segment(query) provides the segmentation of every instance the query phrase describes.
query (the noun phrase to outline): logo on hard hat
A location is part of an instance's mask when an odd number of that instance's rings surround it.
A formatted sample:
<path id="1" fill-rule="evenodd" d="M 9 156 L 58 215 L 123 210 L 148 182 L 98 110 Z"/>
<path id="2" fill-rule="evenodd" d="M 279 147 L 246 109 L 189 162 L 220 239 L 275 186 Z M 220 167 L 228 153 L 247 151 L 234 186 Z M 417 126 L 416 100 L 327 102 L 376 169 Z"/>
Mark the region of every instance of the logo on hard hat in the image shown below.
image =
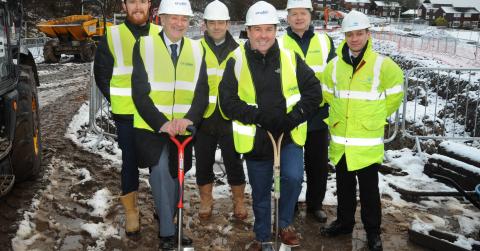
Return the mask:
<path id="1" fill-rule="evenodd" d="M 354 26 L 358 26 L 360 24 L 357 22 L 355 22 L 351 25 Z"/>
<path id="2" fill-rule="evenodd" d="M 256 15 L 261 15 L 268 14 L 268 11 L 266 10 L 262 10 L 264 11 L 255 12 Z"/>
<path id="3" fill-rule="evenodd" d="M 180 5 L 184 6 L 188 4 L 185 2 L 175 2 L 175 5 Z"/>

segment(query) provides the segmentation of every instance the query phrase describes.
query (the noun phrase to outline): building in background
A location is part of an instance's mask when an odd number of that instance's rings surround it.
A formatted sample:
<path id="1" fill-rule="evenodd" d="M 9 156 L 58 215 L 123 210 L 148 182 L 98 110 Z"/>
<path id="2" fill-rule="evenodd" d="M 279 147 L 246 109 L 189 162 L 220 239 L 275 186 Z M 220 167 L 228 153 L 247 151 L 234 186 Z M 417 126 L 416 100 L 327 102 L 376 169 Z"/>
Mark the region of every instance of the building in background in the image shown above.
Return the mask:
<path id="1" fill-rule="evenodd" d="M 425 20 L 429 21 L 430 24 L 435 24 L 435 20 L 440 17 L 443 17 L 447 21 L 448 27 L 454 28 L 475 29 L 479 29 L 480 13 L 480 0 L 425 0 L 420 7 L 420 17 Z"/>
<path id="2" fill-rule="evenodd" d="M 393 17 L 398 18 L 401 13 L 401 6 L 398 2 L 392 1 L 372 1 L 369 14 L 374 15 L 381 17 Z"/>

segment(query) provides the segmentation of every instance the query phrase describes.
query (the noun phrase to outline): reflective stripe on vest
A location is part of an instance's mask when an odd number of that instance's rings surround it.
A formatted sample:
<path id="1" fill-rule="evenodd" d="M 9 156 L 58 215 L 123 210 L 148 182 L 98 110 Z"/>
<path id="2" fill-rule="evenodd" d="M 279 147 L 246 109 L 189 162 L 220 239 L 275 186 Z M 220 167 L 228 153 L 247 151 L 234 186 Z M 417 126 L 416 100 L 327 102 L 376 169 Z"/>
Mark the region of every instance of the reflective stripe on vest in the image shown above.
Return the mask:
<path id="1" fill-rule="evenodd" d="M 371 90 L 367 92 L 365 91 L 338 90 L 337 89 L 337 73 L 338 57 L 334 59 L 333 73 L 332 71 L 333 90 L 324 90 L 328 92 L 331 91 L 336 98 L 347 99 L 351 99 L 368 100 L 372 101 L 385 99 L 385 92 L 379 92 L 378 88 L 380 84 L 380 79 L 381 67 L 385 57 L 381 55 L 377 55 L 374 66 L 373 71 L 373 78 L 371 88 Z"/>
<path id="2" fill-rule="evenodd" d="M 384 137 L 376 138 L 348 138 L 332 135 L 331 136 L 332 141 L 338 144 L 346 145 L 351 146 L 373 146 L 381 144 L 383 144 Z"/>
<path id="3" fill-rule="evenodd" d="M 203 117 L 207 118 L 211 116 L 215 110 L 218 97 L 218 86 L 223 76 L 224 69 L 227 61 L 229 57 L 227 57 L 224 61 L 219 63 L 217 58 L 215 54 L 211 49 L 203 37 L 200 41 L 202 45 L 205 50 L 205 58 L 207 69 L 208 80 L 209 90 L 209 103 Z M 222 116 L 226 117 L 222 113 Z"/>
<path id="4" fill-rule="evenodd" d="M 302 57 L 310 68 L 315 72 L 315 74 L 319 80 L 327 64 L 328 57 L 330 49 L 330 40 L 326 34 L 317 34 L 316 32 L 310 41 L 309 47 L 305 56 L 301 48 L 296 41 L 287 34 L 283 35 L 278 41 L 280 47 L 294 51 Z"/>
<path id="5" fill-rule="evenodd" d="M 278 41 L 280 47 L 295 51 L 298 54 L 304 59 L 306 63 L 314 72 L 318 80 L 320 80 L 327 64 L 328 57 L 331 47 L 330 40 L 326 34 L 318 34 L 316 32 L 310 41 L 309 47 L 305 56 L 301 48 L 295 40 L 287 34 L 283 35 Z M 324 106 L 324 101 L 322 100 L 320 107 Z"/>
<path id="6" fill-rule="evenodd" d="M 133 68 L 132 63 L 132 52 L 135 42 L 135 38 L 131 32 L 125 24 L 110 26 L 107 27 L 107 40 L 110 51 L 114 59 L 114 63 L 112 75 L 110 82 L 110 96 L 112 111 L 112 113 L 125 115 L 128 114 L 133 114 L 135 109 L 131 95 L 131 76 Z M 150 24 L 149 36 L 159 32 L 160 28 L 154 24 Z"/>
<path id="7" fill-rule="evenodd" d="M 382 163 L 384 151 L 384 129 L 387 112 L 387 95 L 403 92 L 401 83 L 397 86 L 391 84 L 397 79 L 382 79 L 382 74 L 400 71 L 398 66 L 390 63 L 390 59 L 376 53 L 372 50 L 370 41 L 362 60 L 356 70 L 339 56 L 332 60 L 326 69 L 322 86 L 324 92 L 332 95 L 333 99 L 329 100 L 330 104 L 329 117 L 326 121 L 329 126 L 331 141 L 329 148 L 329 158 L 336 165 L 344 155 L 345 156 L 348 170 L 353 171 L 364 168 L 374 163 Z M 337 49 L 337 55 L 341 54 L 345 42 Z M 394 86 L 389 89 L 384 89 L 384 86 Z"/>
<path id="8" fill-rule="evenodd" d="M 174 66 L 169 53 L 163 40 L 158 34 L 154 36 L 142 37 L 140 40 L 140 53 L 148 76 L 148 80 L 150 84 L 150 91 L 149 96 L 153 102 L 158 111 L 162 113 L 170 120 L 174 118 L 183 118 L 190 109 L 193 100 L 195 88 L 199 78 L 203 54 L 203 50 L 199 42 L 183 37 L 183 44 L 176 67 Z M 153 131 L 152 129 L 136 111 L 134 117 L 134 127 Z"/>
<path id="9" fill-rule="evenodd" d="M 280 50 L 280 57 L 282 89 L 286 101 L 287 109 L 287 113 L 291 111 L 293 107 L 300 99 L 300 92 L 298 86 L 296 74 L 296 59 L 295 54 L 282 48 Z M 238 95 L 241 100 L 252 106 L 257 106 L 256 101 L 256 95 L 254 85 L 248 65 L 246 62 L 244 47 L 241 45 L 234 51 L 232 56 L 235 58 L 234 72 L 238 83 Z M 256 125 L 246 124 L 233 120 L 232 125 L 235 149 L 238 153 L 247 153 L 253 150 L 256 131 Z M 300 146 L 304 145 L 306 138 L 306 130 L 307 132 L 306 121 L 295 128 L 290 132 L 293 142 Z"/>

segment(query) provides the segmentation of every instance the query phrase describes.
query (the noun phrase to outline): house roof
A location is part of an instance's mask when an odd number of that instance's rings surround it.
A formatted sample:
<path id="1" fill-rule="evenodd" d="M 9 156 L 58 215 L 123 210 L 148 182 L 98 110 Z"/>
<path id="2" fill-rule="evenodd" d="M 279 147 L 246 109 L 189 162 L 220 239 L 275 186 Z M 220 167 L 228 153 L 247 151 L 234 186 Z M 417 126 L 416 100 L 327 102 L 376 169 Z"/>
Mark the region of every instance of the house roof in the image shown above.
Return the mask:
<path id="1" fill-rule="evenodd" d="M 431 10 L 436 11 L 438 8 L 433 7 L 432 4 L 428 3 L 423 3 L 423 5 L 427 11 Z"/>
<path id="2" fill-rule="evenodd" d="M 459 11 L 458 11 L 453 8 L 454 7 L 443 6 L 439 8 L 445 13 L 464 13 Z"/>
<path id="3" fill-rule="evenodd" d="M 423 2 L 427 2 L 427 1 L 433 5 L 449 5 L 456 8 L 466 8 L 471 7 L 475 8 L 480 11 L 480 0 L 426 0 Z"/>
<path id="4" fill-rule="evenodd" d="M 385 6 L 396 7 L 400 7 L 400 4 L 397 2 L 390 2 L 378 1 L 374 1 L 374 3 L 378 6 Z"/>
<path id="5" fill-rule="evenodd" d="M 417 10 L 411 9 L 408 10 L 402 13 L 402 15 L 416 15 L 417 14 L 416 11 Z"/>

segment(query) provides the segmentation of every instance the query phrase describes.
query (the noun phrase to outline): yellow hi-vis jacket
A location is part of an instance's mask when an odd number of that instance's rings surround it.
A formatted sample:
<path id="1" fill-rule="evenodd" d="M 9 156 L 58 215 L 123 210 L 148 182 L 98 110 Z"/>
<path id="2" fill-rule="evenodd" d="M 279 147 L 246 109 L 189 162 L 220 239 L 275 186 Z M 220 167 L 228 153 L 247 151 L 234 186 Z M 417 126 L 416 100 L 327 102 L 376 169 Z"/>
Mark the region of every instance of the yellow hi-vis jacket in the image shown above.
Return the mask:
<path id="1" fill-rule="evenodd" d="M 164 114 L 170 121 L 174 118 L 183 118 L 190 109 L 194 97 L 194 93 L 200 73 L 201 66 L 203 58 L 203 50 L 201 44 L 197 41 L 184 37 L 183 40 L 183 45 L 175 68 L 171 58 L 170 54 L 160 35 L 140 37 L 140 54 L 147 73 L 150 86 L 150 91 L 149 95 L 158 111 Z M 143 119 L 137 111 L 134 112 L 134 127 L 151 131 L 153 130 Z"/>
<path id="2" fill-rule="evenodd" d="M 205 58 L 207 70 L 209 90 L 209 103 L 203 117 L 207 118 L 211 116 L 215 110 L 218 98 L 218 87 L 221 80 L 222 80 L 223 74 L 228 57 L 222 62 L 218 62 L 218 60 L 215 54 L 211 49 L 203 37 L 200 41 L 202 45 L 205 49 Z M 226 118 L 223 113 L 221 113 L 224 118 Z"/>
<path id="3" fill-rule="evenodd" d="M 305 61 L 308 66 L 315 72 L 317 79 L 321 81 L 323 73 L 327 64 L 329 54 L 331 47 L 330 38 L 325 34 L 320 34 L 314 33 L 314 36 L 311 38 L 308 50 L 306 56 L 304 54 L 301 48 L 296 41 L 287 34 L 284 35 L 278 39 L 279 47 L 288 49 L 292 50 L 302 57 Z M 319 107 L 323 107 L 325 103 L 323 99 Z"/>
<path id="4" fill-rule="evenodd" d="M 122 115 L 134 114 L 135 108 L 132 98 L 131 77 L 133 68 L 132 63 L 132 53 L 134 45 L 136 41 L 134 36 L 124 22 L 123 24 L 112 26 L 107 26 L 107 38 L 109 49 L 114 59 L 114 64 L 112 76 L 110 83 L 110 98 L 112 113 Z M 159 34 L 161 28 L 154 24 L 150 24 L 149 35 Z"/>
<path id="5" fill-rule="evenodd" d="M 392 60 L 373 51 L 371 39 L 364 55 L 355 72 L 352 66 L 344 61 L 342 57 L 342 48 L 347 45 L 345 41 L 337 48 L 337 57 L 329 62 L 323 75 L 322 89 L 325 100 L 330 104 L 330 114 L 326 121 L 329 126 L 331 137 L 329 149 L 329 158 L 336 165 L 345 154 L 348 171 L 354 171 L 364 168 L 374 163 L 382 163 L 384 155 L 384 127 L 386 123 L 386 118 L 396 111 L 402 102 L 404 77 L 403 72 L 397 64 Z"/>
<path id="6" fill-rule="evenodd" d="M 298 86 L 296 74 L 296 58 L 293 52 L 280 48 L 280 57 L 282 88 L 284 97 L 286 98 L 287 113 L 291 111 L 295 104 L 300 100 L 301 96 Z M 230 54 L 235 60 L 234 70 L 236 78 L 238 82 L 238 97 L 249 105 L 256 106 L 256 93 L 250 70 L 248 66 L 245 50 L 243 45 L 241 45 Z M 239 121 L 233 120 L 232 125 L 235 149 L 239 153 L 247 153 L 253 150 L 256 131 L 256 125 L 250 124 L 244 124 Z M 293 142 L 299 146 L 303 146 L 306 140 L 307 126 L 306 122 L 304 122 L 290 132 Z"/>

